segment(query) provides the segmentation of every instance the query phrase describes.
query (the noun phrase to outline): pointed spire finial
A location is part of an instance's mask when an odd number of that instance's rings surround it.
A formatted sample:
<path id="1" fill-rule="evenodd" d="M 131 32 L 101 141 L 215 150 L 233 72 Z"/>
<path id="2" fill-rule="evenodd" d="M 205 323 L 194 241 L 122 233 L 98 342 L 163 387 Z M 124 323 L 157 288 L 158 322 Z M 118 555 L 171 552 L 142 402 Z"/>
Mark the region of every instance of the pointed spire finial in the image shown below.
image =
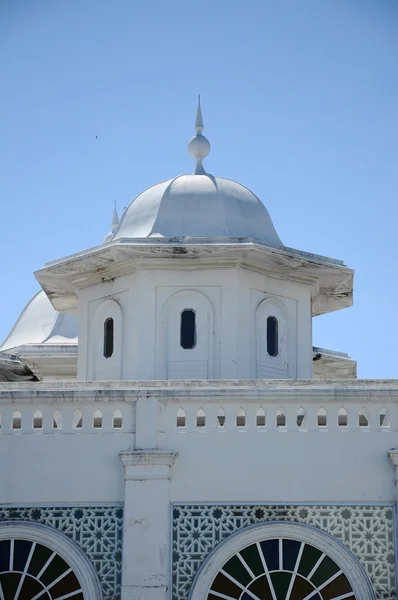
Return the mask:
<path id="1" fill-rule="evenodd" d="M 197 133 L 201 134 L 204 128 L 202 113 L 201 111 L 200 94 L 198 96 L 197 114 L 196 117 L 195 128 Z"/>
<path id="2" fill-rule="evenodd" d="M 119 220 L 117 211 L 116 202 L 116 200 L 114 204 L 114 209 L 112 221 L 112 225 L 111 229 L 112 233 L 115 233 L 117 228 L 119 224 Z"/>
<path id="3" fill-rule="evenodd" d="M 206 137 L 201 134 L 204 128 L 201 107 L 200 96 L 199 94 L 198 101 L 196 119 L 195 123 L 196 135 L 190 140 L 188 148 L 190 154 L 196 161 L 196 165 L 194 174 L 207 174 L 203 167 L 203 159 L 209 154 L 210 148 L 210 144 Z"/>

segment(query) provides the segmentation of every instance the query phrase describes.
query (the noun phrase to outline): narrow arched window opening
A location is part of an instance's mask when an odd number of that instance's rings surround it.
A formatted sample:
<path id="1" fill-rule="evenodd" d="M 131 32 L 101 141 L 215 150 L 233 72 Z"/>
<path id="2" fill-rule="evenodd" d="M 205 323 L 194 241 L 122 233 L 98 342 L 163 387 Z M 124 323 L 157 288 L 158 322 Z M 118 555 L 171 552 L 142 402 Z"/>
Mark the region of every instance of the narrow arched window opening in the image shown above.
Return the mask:
<path id="1" fill-rule="evenodd" d="M 384 407 L 380 410 L 379 417 L 379 423 L 380 427 L 388 427 L 390 426 L 389 417 L 389 411 Z"/>
<path id="2" fill-rule="evenodd" d="M 101 411 L 98 410 L 94 412 L 93 417 L 93 428 L 96 429 L 101 429 L 103 425 L 103 419 Z"/>
<path id="3" fill-rule="evenodd" d="M 296 419 L 297 427 L 305 427 L 306 423 L 306 412 L 304 408 L 302 407 L 300 407 L 297 412 L 297 417 Z"/>
<path id="4" fill-rule="evenodd" d="M 236 419 L 236 425 L 238 428 L 241 427 L 243 428 L 246 427 L 246 414 L 244 410 L 243 409 L 239 409 L 237 412 Z"/>
<path id="5" fill-rule="evenodd" d="M 279 351 L 278 346 L 278 322 L 276 317 L 270 316 L 267 319 L 267 351 L 270 356 L 276 357 Z"/>
<path id="6" fill-rule="evenodd" d="M 72 425 L 74 429 L 82 429 L 83 425 L 83 414 L 78 408 L 73 415 Z"/>
<path id="7" fill-rule="evenodd" d="M 53 417 L 53 429 L 62 429 L 62 415 L 61 411 L 58 410 L 54 412 Z"/>
<path id="8" fill-rule="evenodd" d="M 186 309 L 181 312 L 180 339 L 180 344 L 183 349 L 193 349 L 196 345 L 196 315 L 194 310 L 190 309 Z"/>
<path id="9" fill-rule="evenodd" d="M 119 429 L 123 428 L 123 415 L 121 411 L 117 409 L 117 410 L 114 411 L 113 416 L 112 425 L 113 429 Z"/>
<path id="10" fill-rule="evenodd" d="M 36 411 L 33 416 L 33 429 L 42 429 L 43 427 L 43 416 L 41 412 L 42 411 Z"/>
<path id="11" fill-rule="evenodd" d="M 277 410 L 276 421 L 276 426 L 279 427 L 286 427 L 286 416 L 282 408 Z"/>
<path id="12" fill-rule="evenodd" d="M 317 416 L 317 423 L 318 427 L 326 427 L 327 425 L 327 413 L 325 409 L 324 408 L 320 408 L 318 411 Z"/>
<path id="13" fill-rule="evenodd" d="M 261 408 L 257 410 L 256 417 L 256 426 L 259 427 L 265 427 L 266 425 L 266 414 L 264 409 L 262 408 Z"/>
<path id="14" fill-rule="evenodd" d="M 108 358 L 112 356 L 114 349 L 114 322 L 113 318 L 107 318 L 104 323 L 104 346 L 103 353 L 105 358 Z"/>
<path id="15" fill-rule="evenodd" d="M 186 416 L 185 411 L 181 408 L 177 411 L 176 424 L 178 428 L 185 428 L 186 426 Z"/>
<path id="16" fill-rule="evenodd" d="M 366 410 L 365 409 L 361 409 L 359 412 L 358 417 L 358 423 L 359 427 L 368 427 L 369 425 L 368 415 Z"/>
<path id="17" fill-rule="evenodd" d="M 196 427 L 200 428 L 201 427 L 205 427 L 206 425 L 206 418 L 205 413 L 203 409 L 199 409 L 197 412 L 196 417 Z"/>
<path id="18" fill-rule="evenodd" d="M 22 427 L 22 415 L 20 411 L 16 411 L 13 413 L 12 424 L 12 429 L 15 430 L 20 430 Z"/>
<path id="19" fill-rule="evenodd" d="M 225 425 L 225 411 L 220 406 L 220 408 L 217 413 L 217 427 L 219 428 L 223 428 Z"/>
<path id="20" fill-rule="evenodd" d="M 338 426 L 341 427 L 347 427 L 348 425 L 348 414 L 345 408 L 343 407 L 339 410 L 338 415 Z"/>

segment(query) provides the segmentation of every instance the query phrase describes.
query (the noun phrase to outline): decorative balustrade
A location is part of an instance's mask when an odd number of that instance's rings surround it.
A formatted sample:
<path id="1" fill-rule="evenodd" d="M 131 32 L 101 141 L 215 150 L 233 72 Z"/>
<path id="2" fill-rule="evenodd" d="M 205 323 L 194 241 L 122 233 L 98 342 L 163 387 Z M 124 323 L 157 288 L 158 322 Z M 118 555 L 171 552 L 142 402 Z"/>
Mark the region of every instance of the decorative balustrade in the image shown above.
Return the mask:
<path id="1" fill-rule="evenodd" d="M 206 431 L 246 431 L 251 430 L 284 432 L 293 430 L 302 432 L 315 431 L 329 431 L 333 430 L 348 431 L 358 430 L 362 432 L 380 430 L 382 433 L 397 429 L 391 425 L 390 413 L 393 407 L 374 405 L 366 406 L 343 406 L 331 403 L 324 406 L 316 406 L 312 403 L 306 407 L 305 403 L 297 407 L 289 406 L 269 406 L 265 404 L 260 406 L 252 404 L 239 406 L 235 403 L 230 405 L 225 404 L 218 406 L 208 404 L 197 407 L 191 404 L 177 406 L 169 404 L 165 413 L 165 426 L 169 431 L 171 426 L 179 432 Z"/>
<path id="2" fill-rule="evenodd" d="M 134 432 L 134 408 L 130 405 L 124 405 L 116 408 L 113 403 L 109 405 L 102 404 L 100 409 L 92 405 L 76 407 L 76 405 L 57 407 L 47 405 L 38 407 L 24 405 L 20 407 L 2 405 L 0 415 L 0 435 L 6 434 L 29 433 L 35 434 L 46 433 L 103 433 Z"/>

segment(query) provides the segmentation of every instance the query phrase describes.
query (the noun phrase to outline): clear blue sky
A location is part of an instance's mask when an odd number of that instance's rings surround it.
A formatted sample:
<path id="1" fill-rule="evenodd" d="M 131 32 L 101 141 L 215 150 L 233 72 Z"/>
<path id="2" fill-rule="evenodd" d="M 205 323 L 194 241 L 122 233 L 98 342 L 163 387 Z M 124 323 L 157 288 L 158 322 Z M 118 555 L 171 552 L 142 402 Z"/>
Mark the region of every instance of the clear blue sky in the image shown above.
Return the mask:
<path id="1" fill-rule="evenodd" d="M 206 135 L 213 146 L 205 165 L 211 173 L 237 180 L 253 190 L 267 206 L 282 241 L 288 246 L 342 259 L 355 270 L 354 307 L 314 319 L 314 345 L 347 352 L 359 362 L 359 377 L 396 377 L 398 373 L 397 255 L 398 127 L 398 0 L 204 0 L 197 2 L 182 0 L 110 0 L 61 1 L 1 0 L 0 7 L 1 96 L 0 174 L 2 237 L 2 292 L 0 296 L 0 338 L 4 338 L 27 301 L 39 288 L 32 272 L 48 261 L 98 245 L 109 230 L 114 200 L 121 210 L 141 191 L 153 183 L 194 169 L 186 147 L 192 134 L 197 92 L 201 93 Z"/>

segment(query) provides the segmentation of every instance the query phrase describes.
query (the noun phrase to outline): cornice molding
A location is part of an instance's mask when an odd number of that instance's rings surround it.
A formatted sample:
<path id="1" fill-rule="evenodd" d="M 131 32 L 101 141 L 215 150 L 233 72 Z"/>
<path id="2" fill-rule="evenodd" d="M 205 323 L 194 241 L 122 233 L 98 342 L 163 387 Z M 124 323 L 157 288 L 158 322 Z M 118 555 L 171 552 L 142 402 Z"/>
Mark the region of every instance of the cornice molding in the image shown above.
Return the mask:
<path id="1" fill-rule="evenodd" d="M 163 450 L 157 449 L 150 450 L 126 450 L 119 453 L 121 460 L 125 467 L 149 465 L 162 466 L 166 466 L 171 467 L 174 463 L 178 455 L 176 451 Z"/>

